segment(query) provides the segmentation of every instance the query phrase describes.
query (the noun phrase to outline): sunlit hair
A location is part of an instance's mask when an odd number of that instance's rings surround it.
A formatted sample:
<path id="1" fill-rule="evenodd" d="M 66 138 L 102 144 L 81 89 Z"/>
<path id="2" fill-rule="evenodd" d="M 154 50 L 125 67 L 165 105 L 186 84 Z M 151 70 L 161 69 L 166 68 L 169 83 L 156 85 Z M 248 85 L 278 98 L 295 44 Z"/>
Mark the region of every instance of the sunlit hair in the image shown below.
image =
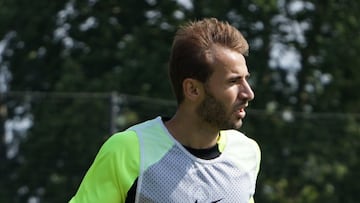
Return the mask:
<path id="1" fill-rule="evenodd" d="M 209 18 L 198 21 L 192 21 L 180 27 L 176 33 L 173 43 L 169 63 L 169 75 L 178 104 L 182 102 L 184 98 L 182 86 L 184 79 L 188 78 L 192 78 L 204 83 L 206 83 L 212 73 L 211 62 L 214 56 L 214 49 L 221 47 L 227 48 L 247 56 L 249 45 L 241 33 L 237 29 L 226 22 L 221 22 L 214 18 Z"/>

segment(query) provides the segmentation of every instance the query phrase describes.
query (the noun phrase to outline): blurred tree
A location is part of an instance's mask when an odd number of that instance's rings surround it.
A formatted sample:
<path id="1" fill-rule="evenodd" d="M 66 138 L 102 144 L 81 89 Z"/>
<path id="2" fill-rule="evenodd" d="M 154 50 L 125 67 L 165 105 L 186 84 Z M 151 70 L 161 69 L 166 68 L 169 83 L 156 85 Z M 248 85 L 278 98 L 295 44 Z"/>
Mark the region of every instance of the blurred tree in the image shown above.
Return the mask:
<path id="1" fill-rule="evenodd" d="M 360 73 L 356 67 L 360 65 L 357 57 L 353 54 L 360 52 L 359 37 L 360 28 L 358 8 L 360 4 L 352 1 L 332 1 L 327 3 L 315 1 L 277 1 L 273 4 L 263 1 L 256 1 L 259 12 L 268 17 L 259 19 L 267 31 L 264 36 L 269 39 L 260 49 L 260 53 L 268 48 L 268 57 L 266 61 L 270 69 L 266 71 L 261 71 L 264 77 L 256 77 L 256 100 L 254 104 L 267 109 L 269 115 L 260 115 L 254 112 L 255 116 L 248 117 L 249 122 L 244 129 L 257 138 L 263 150 L 262 172 L 259 177 L 258 200 L 264 202 L 356 202 L 358 198 L 355 192 L 357 184 L 347 177 L 359 177 L 359 160 L 355 154 L 360 148 L 358 138 L 360 134 L 359 123 L 359 105 L 356 92 L 360 85 L 356 79 Z M 312 117 L 313 112 L 332 112 L 322 117 Z M 345 116 L 336 114 L 340 112 L 351 112 L 356 114 Z M 351 134 L 347 129 L 352 128 Z"/>

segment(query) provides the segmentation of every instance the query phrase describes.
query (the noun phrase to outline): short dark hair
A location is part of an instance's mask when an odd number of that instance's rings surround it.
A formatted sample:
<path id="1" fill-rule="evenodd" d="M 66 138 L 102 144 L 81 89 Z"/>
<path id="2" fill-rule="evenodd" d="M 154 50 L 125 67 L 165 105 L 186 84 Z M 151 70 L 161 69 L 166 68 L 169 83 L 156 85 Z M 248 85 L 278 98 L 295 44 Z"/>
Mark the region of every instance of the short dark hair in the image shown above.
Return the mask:
<path id="1" fill-rule="evenodd" d="M 169 63 L 169 75 L 174 93 L 179 105 L 184 99 L 182 84 L 186 78 L 192 78 L 204 83 L 206 83 L 208 79 L 212 74 L 212 70 L 209 63 L 213 57 L 213 49 L 220 46 L 221 47 L 227 48 L 245 55 L 247 55 L 249 47 L 247 42 L 241 33 L 227 22 L 222 22 L 214 18 L 207 18 L 197 21 L 191 21 L 180 27 L 176 33 L 173 43 Z"/>

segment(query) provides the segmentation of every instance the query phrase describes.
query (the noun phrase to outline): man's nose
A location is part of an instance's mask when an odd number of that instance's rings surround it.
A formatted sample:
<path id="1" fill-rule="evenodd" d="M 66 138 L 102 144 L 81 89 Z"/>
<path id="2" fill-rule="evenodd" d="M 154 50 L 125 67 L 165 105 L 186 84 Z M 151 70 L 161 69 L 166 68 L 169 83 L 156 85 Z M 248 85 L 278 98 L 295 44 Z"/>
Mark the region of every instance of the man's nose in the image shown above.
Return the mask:
<path id="1" fill-rule="evenodd" d="M 240 89 L 240 96 L 241 98 L 245 98 L 249 101 L 254 99 L 254 95 L 255 96 L 253 91 L 248 82 L 245 82 Z"/>

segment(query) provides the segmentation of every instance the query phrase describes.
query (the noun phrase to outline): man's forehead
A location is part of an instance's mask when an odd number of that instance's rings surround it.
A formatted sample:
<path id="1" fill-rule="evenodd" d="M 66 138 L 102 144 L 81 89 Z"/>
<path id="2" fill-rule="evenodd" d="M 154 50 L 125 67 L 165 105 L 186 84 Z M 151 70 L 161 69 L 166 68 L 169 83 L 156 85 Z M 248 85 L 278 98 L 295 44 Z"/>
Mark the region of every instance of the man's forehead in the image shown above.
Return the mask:
<path id="1" fill-rule="evenodd" d="M 231 72 L 238 72 L 239 68 L 243 69 L 245 68 L 247 73 L 245 74 L 249 74 L 248 73 L 246 66 L 246 62 L 245 58 L 242 54 L 232 50 L 224 48 L 220 49 L 217 49 L 214 53 L 213 57 L 212 64 L 215 69 L 220 68 L 220 69 L 224 68 Z M 244 70 L 241 72 L 246 71 Z"/>

